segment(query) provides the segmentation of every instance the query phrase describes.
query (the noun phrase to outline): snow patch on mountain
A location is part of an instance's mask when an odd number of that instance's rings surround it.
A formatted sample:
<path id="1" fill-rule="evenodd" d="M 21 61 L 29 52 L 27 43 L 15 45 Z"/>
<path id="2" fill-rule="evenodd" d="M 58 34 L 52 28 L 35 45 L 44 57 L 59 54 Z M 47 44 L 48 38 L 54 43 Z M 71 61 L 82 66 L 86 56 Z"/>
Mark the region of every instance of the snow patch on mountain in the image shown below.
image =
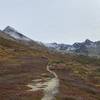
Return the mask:
<path id="1" fill-rule="evenodd" d="M 100 57 L 100 41 L 98 41 L 94 42 L 88 39 L 87 39 L 83 42 L 77 42 L 72 45 L 63 44 L 51 43 L 44 45 L 51 49 L 58 51 L 62 53 L 71 53 L 81 55 L 92 56 L 96 57 Z"/>
<path id="2" fill-rule="evenodd" d="M 46 43 L 45 46 L 49 48 L 57 48 L 58 44 L 56 43 Z"/>
<path id="3" fill-rule="evenodd" d="M 18 32 L 18 31 L 13 28 L 9 26 L 8 26 L 2 31 L 5 32 L 7 34 L 8 34 L 12 37 L 19 40 L 27 41 L 31 41 L 32 40 L 22 34 Z"/>

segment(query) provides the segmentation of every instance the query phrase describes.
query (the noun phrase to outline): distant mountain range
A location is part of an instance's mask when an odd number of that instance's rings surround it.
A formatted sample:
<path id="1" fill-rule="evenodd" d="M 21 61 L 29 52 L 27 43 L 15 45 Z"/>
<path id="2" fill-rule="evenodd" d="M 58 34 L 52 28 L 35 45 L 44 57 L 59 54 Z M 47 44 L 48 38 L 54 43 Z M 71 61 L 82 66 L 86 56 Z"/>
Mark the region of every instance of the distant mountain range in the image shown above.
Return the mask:
<path id="1" fill-rule="evenodd" d="M 31 48 L 39 50 L 38 49 L 42 50 L 40 49 L 44 50 L 49 48 L 50 51 L 53 51 L 51 50 L 56 51 L 62 53 L 68 53 L 72 54 L 83 55 L 87 56 L 100 58 L 100 41 L 98 41 L 94 42 L 88 39 L 87 39 L 83 42 L 79 43 L 79 42 L 74 43 L 73 45 L 65 44 L 49 43 L 45 44 L 41 42 L 35 41 L 22 34 L 15 29 L 9 26 L 8 25 L 5 29 L 0 31 L 0 37 L 2 37 L 6 39 L 9 39 L 13 41 L 17 42 L 21 44 L 23 44 Z"/>
<path id="2" fill-rule="evenodd" d="M 63 44 L 51 43 L 45 44 L 49 49 L 58 51 L 59 52 L 64 53 L 68 53 L 82 55 L 93 57 L 97 57 L 100 58 L 100 41 L 98 41 L 94 42 L 88 39 L 84 40 L 86 41 L 80 43 L 78 42 L 74 43 L 73 45 Z"/>

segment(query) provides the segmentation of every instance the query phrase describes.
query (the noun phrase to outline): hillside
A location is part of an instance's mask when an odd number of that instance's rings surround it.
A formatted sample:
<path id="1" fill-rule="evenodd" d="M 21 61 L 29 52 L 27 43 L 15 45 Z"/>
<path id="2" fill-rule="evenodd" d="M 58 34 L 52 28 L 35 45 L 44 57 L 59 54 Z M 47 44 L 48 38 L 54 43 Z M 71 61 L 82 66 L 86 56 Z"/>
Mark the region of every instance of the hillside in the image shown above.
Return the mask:
<path id="1" fill-rule="evenodd" d="M 35 48 L 30 48 L 30 46 L 19 42 L 10 36 L 8 34 L 5 38 L 6 33 L 0 32 L 0 100 L 41 100 L 41 99 L 44 95 L 42 90 L 33 91 L 29 91 L 30 89 L 27 85 L 35 80 L 39 78 L 43 80 L 42 81 L 43 83 L 46 78 L 52 78 L 52 77 L 48 71 L 47 73 L 46 66 L 49 64 L 53 66 L 52 70 L 55 71 L 59 78 L 60 82 L 59 93 L 56 97 L 57 100 L 100 100 L 100 95 L 99 97 L 100 91 L 100 59 L 92 58 L 90 58 L 86 56 L 82 56 L 67 54 L 61 54 L 57 52 L 49 52 L 47 48 L 46 50 L 45 47 L 38 44 L 38 47 L 36 42 L 36 45 L 35 42 L 31 45 Z"/>

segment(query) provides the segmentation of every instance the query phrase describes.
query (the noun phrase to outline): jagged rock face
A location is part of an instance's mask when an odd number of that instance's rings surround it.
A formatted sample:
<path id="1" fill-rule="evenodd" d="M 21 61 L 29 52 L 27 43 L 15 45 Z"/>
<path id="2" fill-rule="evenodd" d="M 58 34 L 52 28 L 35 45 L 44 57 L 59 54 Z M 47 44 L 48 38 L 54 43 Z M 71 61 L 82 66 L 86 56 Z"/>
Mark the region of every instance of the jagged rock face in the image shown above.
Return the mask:
<path id="1" fill-rule="evenodd" d="M 54 47 L 52 48 L 60 52 L 65 53 L 70 53 L 82 55 L 94 57 L 99 57 L 100 59 L 100 41 L 98 41 L 94 42 L 88 39 L 87 39 L 83 42 L 79 43 L 77 42 L 72 45 L 62 44 L 53 43 L 46 45 L 47 47 L 51 48 Z"/>

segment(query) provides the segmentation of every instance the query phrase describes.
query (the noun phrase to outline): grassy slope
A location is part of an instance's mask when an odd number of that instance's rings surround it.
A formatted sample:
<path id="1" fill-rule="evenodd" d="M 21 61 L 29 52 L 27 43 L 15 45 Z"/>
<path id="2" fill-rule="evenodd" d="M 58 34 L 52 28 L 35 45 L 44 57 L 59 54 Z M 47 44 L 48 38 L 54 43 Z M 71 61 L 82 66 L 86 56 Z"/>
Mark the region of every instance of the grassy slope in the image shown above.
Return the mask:
<path id="1" fill-rule="evenodd" d="M 61 91 L 59 95 L 60 100 L 62 100 L 63 97 L 63 100 L 100 100 L 99 93 L 100 95 L 100 59 L 96 59 L 83 56 L 76 56 L 68 55 L 70 56 L 66 55 L 67 56 L 59 55 L 59 58 L 58 56 L 57 58 L 58 54 L 57 56 L 54 57 L 56 58 L 51 58 L 53 59 L 52 62 L 55 63 L 57 64 L 55 65 L 59 65 L 59 63 L 61 63 L 65 64 L 65 68 L 61 68 L 63 69 L 61 70 L 55 68 L 56 73 L 58 73 L 61 83 L 60 91 Z M 56 61 L 53 60 L 57 59 L 56 60 Z"/>
<path id="2" fill-rule="evenodd" d="M 47 73 L 45 68 L 48 62 L 48 60 L 51 65 L 52 63 L 61 67 L 60 64 L 62 63 L 64 64 L 64 68 L 60 69 L 55 68 L 55 70 L 57 73 L 60 79 L 60 92 L 58 96 L 57 95 L 57 100 L 100 100 L 99 96 L 100 84 L 100 60 L 90 58 L 81 56 L 63 55 L 56 53 L 50 53 L 46 51 L 42 50 L 30 49 L 26 46 L 24 46 L 18 43 L 13 42 L 9 40 L 3 39 L 5 38 L 0 38 L 0 100 L 40 100 L 40 99 L 42 96 L 43 95 L 41 91 L 33 92 L 28 92 L 25 90 L 29 89 L 24 85 L 26 85 L 32 81 L 34 79 L 41 76 L 42 73 Z M 43 57 L 47 57 L 49 59 L 47 59 Z"/>
<path id="3" fill-rule="evenodd" d="M 28 48 L 28 46 L 25 46 L 15 42 L 9 40 L 3 39 L 5 38 L 0 38 L 0 100 L 29 100 L 33 100 L 34 97 L 34 100 L 38 100 L 40 97 L 38 95 L 42 96 L 41 95 L 41 92 L 39 93 L 26 92 L 27 88 L 27 87 L 24 86 L 26 85 L 32 81 L 35 77 L 36 76 L 40 77 L 40 75 L 46 71 L 45 68 L 48 62 L 47 60 L 43 59 L 42 58 L 43 53 L 45 53 L 45 51 L 36 50 Z"/>

